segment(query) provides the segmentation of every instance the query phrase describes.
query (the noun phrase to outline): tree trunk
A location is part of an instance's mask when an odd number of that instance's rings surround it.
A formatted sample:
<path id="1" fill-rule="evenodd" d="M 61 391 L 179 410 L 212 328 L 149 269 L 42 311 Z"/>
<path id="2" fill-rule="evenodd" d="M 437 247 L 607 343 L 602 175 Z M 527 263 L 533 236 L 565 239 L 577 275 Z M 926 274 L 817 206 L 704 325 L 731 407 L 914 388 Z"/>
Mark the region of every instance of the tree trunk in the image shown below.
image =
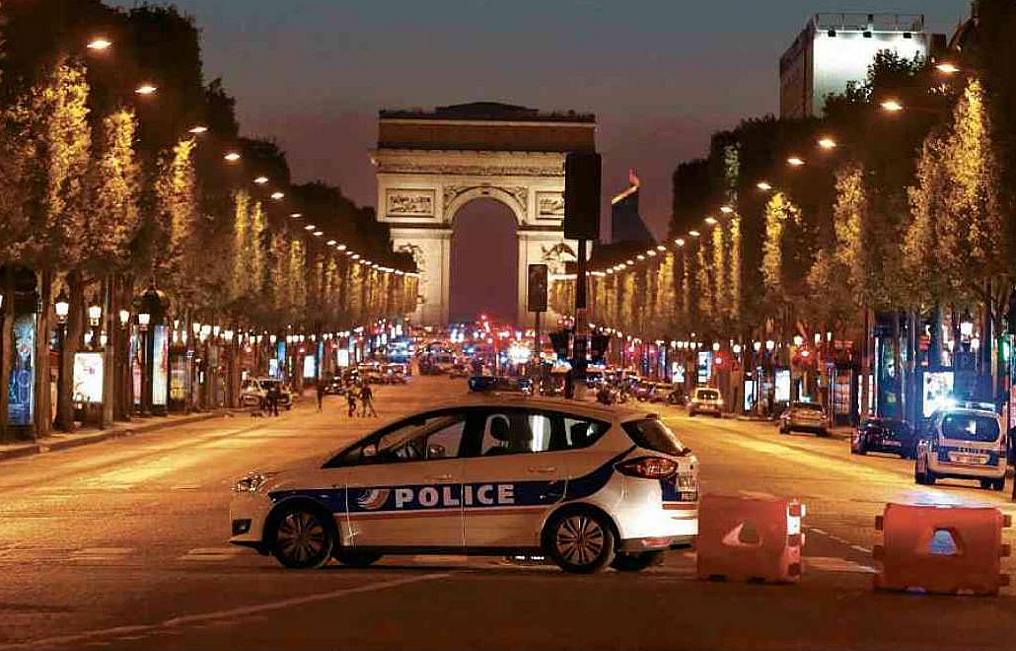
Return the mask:
<path id="1" fill-rule="evenodd" d="M 50 431 L 53 417 L 52 410 L 51 379 L 50 348 L 50 320 L 52 296 L 53 271 L 45 268 L 40 274 L 39 282 L 40 288 L 40 303 L 41 307 L 38 319 L 35 352 L 35 387 L 34 435 L 36 439 L 47 436 Z"/>
<path id="2" fill-rule="evenodd" d="M 9 432 L 8 423 L 9 413 L 9 382 L 11 367 L 12 336 L 14 301 L 13 269 L 9 265 L 3 269 L 2 279 L 4 300 L 0 312 L 0 442 L 8 440 Z"/>
<path id="3" fill-rule="evenodd" d="M 942 361 L 942 309 L 941 304 L 936 302 L 932 308 L 931 325 L 931 331 L 929 347 L 929 370 L 935 370 L 941 367 Z"/>
<path id="4" fill-rule="evenodd" d="M 61 370 L 58 389 L 56 427 L 63 431 L 72 431 L 75 424 L 73 394 L 73 360 L 83 333 L 84 317 L 84 286 L 80 271 L 72 271 L 67 278 L 70 304 L 63 345 L 62 357 L 59 361 Z"/>
<path id="5" fill-rule="evenodd" d="M 871 361 L 870 350 L 871 346 L 870 327 L 870 311 L 868 307 L 864 306 L 864 315 L 862 341 L 863 350 L 862 355 L 861 376 L 861 408 L 857 418 L 863 421 L 870 411 L 869 407 L 871 403 L 870 389 L 871 383 L 869 379 L 871 372 Z"/>
<path id="6" fill-rule="evenodd" d="M 901 419 L 904 417 L 903 406 L 903 398 L 904 370 L 902 366 L 901 343 L 901 330 L 900 315 L 898 310 L 892 310 L 892 317 L 893 363 L 896 377 L 894 385 L 895 407 L 895 417 Z"/>

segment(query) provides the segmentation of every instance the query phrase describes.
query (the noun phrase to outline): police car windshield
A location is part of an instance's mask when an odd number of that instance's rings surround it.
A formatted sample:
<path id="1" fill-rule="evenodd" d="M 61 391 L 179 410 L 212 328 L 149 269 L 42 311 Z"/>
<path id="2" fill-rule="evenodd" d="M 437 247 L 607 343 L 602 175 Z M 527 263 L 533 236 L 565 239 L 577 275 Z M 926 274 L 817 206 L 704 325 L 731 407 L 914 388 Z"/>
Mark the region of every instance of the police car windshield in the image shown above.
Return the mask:
<path id="1" fill-rule="evenodd" d="M 988 442 L 994 441 L 998 438 L 999 430 L 997 418 L 972 414 L 951 413 L 944 416 L 941 427 L 943 437 L 948 439 L 957 440 Z"/>
<path id="2" fill-rule="evenodd" d="M 687 454 L 690 450 L 684 446 L 674 433 L 662 421 L 655 417 L 652 417 L 623 423 L 623 428 L 632 440 L 641 447 L 671 455 L 680 456 Z"/>

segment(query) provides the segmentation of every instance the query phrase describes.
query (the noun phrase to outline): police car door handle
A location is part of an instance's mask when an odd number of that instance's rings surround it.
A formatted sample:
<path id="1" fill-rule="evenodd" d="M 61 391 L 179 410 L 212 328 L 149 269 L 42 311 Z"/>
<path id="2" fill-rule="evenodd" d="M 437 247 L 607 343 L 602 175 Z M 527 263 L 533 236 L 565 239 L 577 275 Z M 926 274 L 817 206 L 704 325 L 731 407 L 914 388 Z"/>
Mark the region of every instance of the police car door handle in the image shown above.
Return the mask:
<path id="1" fill-rule="evenodd" d="M 427 478 L 432 480 L 443 481 L 448 481 L 453 479 L 453 475 L 449 474 L 443 474 L 441 475 L 428 476 Z"/>
<path id="2" fill-rule="evenodd" d="M 528 470 L 533 473 L 539 473 L 544 474 L 556 472 L 556 467 L 550 466 L 546 466 L 544 467 L 530 467 Z"/>

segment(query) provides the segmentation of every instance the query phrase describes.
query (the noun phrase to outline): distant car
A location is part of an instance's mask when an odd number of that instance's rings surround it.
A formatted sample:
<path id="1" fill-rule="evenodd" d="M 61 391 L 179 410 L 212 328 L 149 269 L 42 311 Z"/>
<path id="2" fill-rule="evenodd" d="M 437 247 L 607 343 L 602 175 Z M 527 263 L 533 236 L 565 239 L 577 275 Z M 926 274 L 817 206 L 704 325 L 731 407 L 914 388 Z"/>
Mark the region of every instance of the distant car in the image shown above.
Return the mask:
<path id="1" fill-rule="evenodd" d="M 697 387 L 693 391 L 688 407 L 688 416 L 695 416 L 699 414 L 708 413 L 718 417 L 722 416 L 723 401 L 719 391 L 715 388 L 703 387 Z"/>
<path id="2" fill-rule="evenodd" d="M 939 478 L 978 479 L 982 488 L 1000 491 L 1004 490 L 1007 468 L 1007 437 L 1001 426 L 1001 420 L 991 404 L 970 403 L 935 411 L 925 431 L 918 440 L 915 465 L 915 482 L 924 485 L 934 484 Z"/>
<path id="3" fill-rule="evenodd" d="M 678 393 L 673 385 L 662 382 L 655 383 L 648 398 L 650 402 L 664 402 L 674 404 L 676 399 L 674 395 Z"/>
<path id="4" fill-rule="evenodd" d="M 390 363 L 381 366 L 381 383 L 386 384 L 407 384 L 406 366 L 400 363 Z"/>
<path id="5" fill-rule="evenodd" d="M 914 458 L 916 454 L 916 437 L 914 431 L 908 423 L 900 420 L 885 418 L 869 418 L 858 426 L 851 438 L 851 453 L 863 455 L 869 452 L 880 452 L 896 454 L 903 458 Z"/>
<path id="6" fill-rule="evenodd" d="M 344 395 L 346 389 L 346 385 L 341 376 L 333 376 L 324 383 L 324 393 L 327 395 Z"/>
<path id="7" fill-rule="evenodd" d="M 321 460 L 247 474 L 235 483 L 229 511 L 230 542 L 274 557 L 287 568 L 317 568 L 334 559 L 352 567 L 366 567 L 388 554 L 546 555 L 568 573 L 592 573 L 611 567 L 620 571 L 639 571 L 661 562 L 668 548 L 690 544 L 698 530 L 698 460 L 661 419 L 644 411 L 621 410 L 561 399 L 484 397 L 415 414 L 383 427 Z"/>
<path id="8" fill-rule="evenodd" d="M 474 376 L 469 378 L 468 383 L 470 391 L 478 393 L 487 392 L 519 393 L 525 395 L 531 395 L 532 391 L 532 381 L 527 378 L 513 378 L 497 376 Z"/>
<path id="9" fill-rule="evenodd" d="M 643 380 L 638 382 L 633 389 L 633 394 L 637 401 L 650 401 L 656 386 L 654 382 L 647 380 Z"/>
<path id="10" fill-rule="evenodd" d="M 457 364 L 449 370 L 447 376 L 448 374 L 449 379 L 458 379 L 470 377 L 471 373 L 470 369 L 464 364 Z"/>
<path id="11" fill-rule="evenodd" d="M 787 409 L 781 414 L 779 422 L 779 430 L 782 435 L 795 431 L 805 431 L 812 432 L 819 436 L 828 436 L 828 420 L 824 408 L 818 403 L 795 401 L 790 403 Z"/>
<path id="12" fill-rule="evenodd" d="M 292 408 L 292 395 L 284 383 L 277 379 L 271 378 L 250 378 L 241 385 L 240 399 L 243 406 L 248 407 L 263 405 L 269 389 L 277 385 L 280 389 L 279 406 L 288 410 Z"/>

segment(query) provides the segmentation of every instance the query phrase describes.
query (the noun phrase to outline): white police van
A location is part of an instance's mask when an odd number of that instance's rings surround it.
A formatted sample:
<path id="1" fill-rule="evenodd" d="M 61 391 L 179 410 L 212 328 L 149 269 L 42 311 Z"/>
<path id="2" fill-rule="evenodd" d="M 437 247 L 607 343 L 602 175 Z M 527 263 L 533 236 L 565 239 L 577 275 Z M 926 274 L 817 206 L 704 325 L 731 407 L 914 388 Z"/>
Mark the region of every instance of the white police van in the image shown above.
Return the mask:
<path id="1" fill-rule="evenodd" d="M 658 561 L 668 547 L 690 543 L 697 532 L 698 500 L 697 460 L 666 425 L 650 412 L 616 410 L 562 400 L 516 397 L 490 396 L 420 413 L 389 424 L 315 465 L 272 473 L 251 473 L 236 483 L 230 511 L 232 542 L 273 556 L 290 568 L 320 567 L 333 558 L 352 566 L 367 566 L 386 554 L 545 554 L 568 572 L 594 572 L 610 566 L 620 570 L 640 570 Z"/>
<path id="2" fill-rule="evenodd" d="M 952 478 L 979 480 L 982 488 L 1000 491 L 1004 489 L 1007 464 L 1007 437 L 1000 419 L 990 404 L 974 403 L 961 403 L 937 410 L 932 416 L 924 433 L 918 440 L 915 467 L 915 480 L 918 484 L 927 485 L 934 484 L 937 479 Z"/>

